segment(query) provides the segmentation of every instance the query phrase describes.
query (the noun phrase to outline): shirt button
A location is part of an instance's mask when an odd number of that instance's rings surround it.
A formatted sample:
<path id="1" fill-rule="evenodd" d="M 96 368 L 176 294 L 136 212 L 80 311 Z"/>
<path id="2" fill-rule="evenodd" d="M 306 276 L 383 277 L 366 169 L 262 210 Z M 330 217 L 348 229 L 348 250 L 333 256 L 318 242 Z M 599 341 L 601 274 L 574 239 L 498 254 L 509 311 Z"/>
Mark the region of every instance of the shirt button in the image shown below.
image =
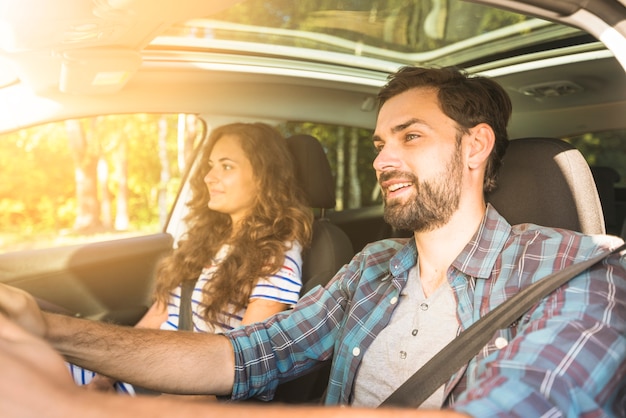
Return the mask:
<path id="1" fill-rule="evenodd" d="M 360 355 L 360 348 L 358 347 L 354 347 L 352 351 L 353 356 L 357 357 L 358 356 Z"/>
<path id="2" fill-rule="evenodd" d="M 398 298 L 394 296 L 390 301 L 390 302 L 391 305 L 395 305 L 397 303 L 398 299 Z"/>
<path id="3" fill-rule="evenodd" d="M 498 349 L 502 349 L 508 345 L 508 341 L 506 339 L 502 337 L 497 337 L 494 343 L 496 348 Z"/>
<path id="4" fill-rule="evenodd" d="M 411 336 L 416 336 L 418 333 L 418 329 L 413 329 L 411 333 L 413 335 Z"/>
<path id="5" fill-rule="evenodd" d="M 420 309 L 424 311 L 428 310 L 429 307 L 427 303 L 421 303 L 420 305 Z"/>

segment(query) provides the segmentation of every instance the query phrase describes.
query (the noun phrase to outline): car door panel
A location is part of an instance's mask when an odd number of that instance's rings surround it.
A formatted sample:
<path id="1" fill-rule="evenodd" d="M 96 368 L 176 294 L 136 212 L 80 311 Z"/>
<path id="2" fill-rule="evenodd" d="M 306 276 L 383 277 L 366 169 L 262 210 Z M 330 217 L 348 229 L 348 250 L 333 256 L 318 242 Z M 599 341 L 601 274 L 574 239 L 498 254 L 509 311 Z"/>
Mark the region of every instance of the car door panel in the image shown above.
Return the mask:
<path id="1" fill-rule="evenodd" d="M 131 325 L 141 318 L 149 306 L 152 294 L 154 271 L 159 259 L 171 250 L 173 240 L 169 234 L 160 233 L 145 236 L 102 242 L 37 250 L 23 251 L 0 255 L 0 282 L 25 290 L 42 301 L 41 305 L 44 309 L 71 314 L 76 316 Z"/>

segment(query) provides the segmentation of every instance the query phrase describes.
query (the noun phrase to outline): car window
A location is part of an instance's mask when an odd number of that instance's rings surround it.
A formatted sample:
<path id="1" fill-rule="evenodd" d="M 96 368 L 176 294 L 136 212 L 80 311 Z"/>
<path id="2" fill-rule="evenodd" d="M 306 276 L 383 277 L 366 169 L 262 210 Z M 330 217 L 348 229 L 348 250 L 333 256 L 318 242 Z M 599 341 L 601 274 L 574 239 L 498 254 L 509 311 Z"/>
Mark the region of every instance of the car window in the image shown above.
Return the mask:
<path id="1" fill-rule="evenodd" d="M 336 211 L 372 206 L 381 204 L 382 200 L 372 164 L 375 157 L 375 152 L 372 142 L 373 131 L 369 129 L 338 125 L 294 122 L 287 122 L 277 127 L 286 137 L 295 134 L 309 134 L 317 138 L 322 144 L 326 152 L 336 184 Z"/>
<path id="2" fill-rule="evenodd" d="M 205 132 L 204 123 L 194 115 L 174 114 L 131 114 L 101 116 L 50 123 L 0 135 L 0 236 L 0 253 L 12 251 L 84 243 L 154 233 L 162 231 L 193 149 Z"/>
<path id="3" fill-rule="evenodd" d="M 577 136 L 568 137 L 563 139 L 575 146 L 584 156 L 591 167 L 603 166 L 613 168 L 619 173 L 620 179 L 615 185 L 617 187 L 626 187 L 626 130 L 612 130 L 610 131 L 585 133 Z"/>

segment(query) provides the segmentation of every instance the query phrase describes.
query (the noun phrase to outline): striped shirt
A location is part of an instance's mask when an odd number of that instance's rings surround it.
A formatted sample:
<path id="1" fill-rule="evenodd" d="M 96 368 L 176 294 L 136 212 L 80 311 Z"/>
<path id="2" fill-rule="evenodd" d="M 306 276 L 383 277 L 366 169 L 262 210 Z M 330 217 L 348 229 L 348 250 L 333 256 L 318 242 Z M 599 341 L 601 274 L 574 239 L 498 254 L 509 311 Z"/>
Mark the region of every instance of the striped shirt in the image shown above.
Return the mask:
<path id="1" fill-rule="evenodd" d="M 258 299 L 263 299 L 277 302 L 292 306 L 297 302 L 302 285 L 302 260 L 300 243 L 294 242 L 286 252 L 283 265 L 277 272 L 270 276 L 259 278 L 251 293 L 249 300 Z M 240 326 L 246 308 L 236 311 L 234 306 L 230 305 L 231 309 L 222 313 L 223 322 L 216 324 L 207 324 L 202 315 L 204 310 L 203 297 L 203 287 L 209 286 L 215 272 L 219 266 L 228 255 L 231 246 L 224 244 L 208 266 L 204 268 L 194 287 L 192 295 L 192 318 L 194 331 L 218 333 L 227 331 Z M 171 292 L 168 304 L 168 318 L 159 328 L 166 330 L 177 330 L 179 321 L 181 286 L 179 286 Z"/>
<path id="2" fill-rule="evenodd" d="M 498 331 L 480 352 L 447 382 L 444 393 L 445 406 L 476 416 L 624 416 L 624 397 L 626 387 L 626 252 L 622 252 L 583 272 L 529 310 L 514 327 Z M 282 314 L 264 323 L 238 329 L 228 333 L 235 351 L 235 381 L 232 399 L 253 397 L 271 398 L 278 383 L 304 374 L 323 361 L 334 359 L 324 403 L 330 405 L 351 403 L 355 376 L 365 351 L 388 322 L 396 306 L 410 269 L 418 262 L 414 239 L 404 240 L 384 240 L 369 245 L 341 270 L 325 288 L 317 287 L 303 297 L 291 312 Z M 552 272 L 619 245 L 622 241 L 616 237 L 583 235 L 575 232 L 523 224 L 512 227 L 489 205 L 486 214 L 477 232 L 449 268 L 447 278 L 457 301 L 456 311 L 460 332 L 511 296 Z"/>
<path id="3" fill-rule="evenodd" d="M 293 242 L 285 254 L 285 260 L 282 267 L 273 275 L 266 277 L 260 277 L 250 296 L 249 300 L 262 299 L 279 302 L 288 305 L 294 305 L 298 300 L 302 284 L 302 249 L 299 243 Z M 202 290 L 205 285 L 209 285 L 214 273 L 219 265 L 228 255 L 230 247 L 227 245 L 223 245 L 212 260 L 210 265 L 204 268 L 195 286 L 192 296 L 192 308 L 194 331 L 199 332 L 222 332 L 233 329 L 241 324 L 245 309 L 235 312 L 226 312 L 225 316 L 229 320 L 213 327 L 204 321 L 201 314 L 202 302 Z M 166 330 L 177 330 L 179 313 L 181 288 L 179 285 L 171 294 L 168 304 L 168 318 L 159 328 Z M 77 385 L 86 385 L 92 380 L 96 373 L 70 363 L 66 364 Z M 115 382 L 115 388 L 118 393 L 125 393 L 134 395 L 135 391 L 132 385 L 124 382 Z"/>

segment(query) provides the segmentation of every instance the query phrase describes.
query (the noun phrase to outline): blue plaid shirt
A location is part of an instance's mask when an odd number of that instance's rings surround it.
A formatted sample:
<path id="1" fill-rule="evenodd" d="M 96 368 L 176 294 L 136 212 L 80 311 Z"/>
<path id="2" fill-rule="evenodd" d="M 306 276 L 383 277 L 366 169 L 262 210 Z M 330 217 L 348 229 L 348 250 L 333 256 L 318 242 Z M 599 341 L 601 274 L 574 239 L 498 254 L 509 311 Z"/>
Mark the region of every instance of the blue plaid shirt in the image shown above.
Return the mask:
<path id="1" fill-rule="evenodd" d="M 626 252 L 609 258 L 578 276 L 543 300 L 526 313 L 514 327 L 497 332 L 490 341 L 467 365 L 451 377 L 445 388 L 445 406 L 475 416 L 626 416 Z M 233 399 L 257 397 L 270 400 L 279 382 L 304 374 L 324 361 L 333 361 L 325 402 L 327 405 L 350 404 L 355 376 L 365 351 L 389 321 L 411 269 L 418 262 L 414 239 L 406 240 L 384 240 L 369 245 L 342 268 L 325 288 L 317 287 L 303 297 L 292 311 L 277 316 L 267 322 L 237 329 L 228 334 L 235 351 L 235 382 L 232 395 Z M 523 288 L 555 271 L 621 244 L 621 239 L 604 236 L 587 236 L 574 232 L 525 224 L 512 227 L 489 205 L 486 215 L 478 231 L 449 268 L 447 277 L 458 302 L 457 311 L 460 332 Z M 501 338 L 509 344 L 502 348 Z"/>

